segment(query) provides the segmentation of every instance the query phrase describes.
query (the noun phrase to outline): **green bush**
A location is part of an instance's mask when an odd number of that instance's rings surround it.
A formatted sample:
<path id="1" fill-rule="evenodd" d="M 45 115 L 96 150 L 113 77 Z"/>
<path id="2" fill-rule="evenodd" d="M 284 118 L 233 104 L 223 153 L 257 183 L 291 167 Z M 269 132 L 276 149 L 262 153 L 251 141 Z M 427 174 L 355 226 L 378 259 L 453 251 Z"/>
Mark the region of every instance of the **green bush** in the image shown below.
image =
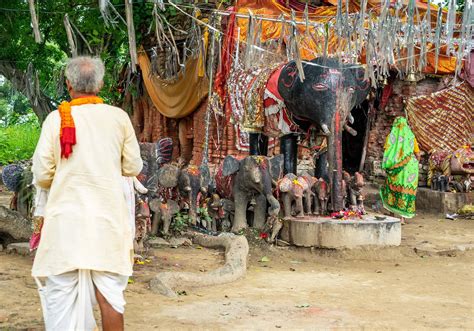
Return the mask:
<path id="1" fill-rule="evenodd" d="M 24 124 L 6 127 L 0 127 L 0 165 L 4 165 L 17 162 L 23 160 L 30 159 L 33 154 L 40 135 L 40 126 L 33 124 L 28 123 Z"/>

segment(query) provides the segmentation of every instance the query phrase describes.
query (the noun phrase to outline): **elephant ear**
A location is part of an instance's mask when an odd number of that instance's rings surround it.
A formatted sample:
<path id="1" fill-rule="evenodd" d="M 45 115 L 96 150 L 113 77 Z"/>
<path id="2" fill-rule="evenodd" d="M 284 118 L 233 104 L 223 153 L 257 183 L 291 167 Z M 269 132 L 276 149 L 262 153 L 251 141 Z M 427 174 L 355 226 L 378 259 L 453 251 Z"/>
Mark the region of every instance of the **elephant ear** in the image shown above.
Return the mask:
<path id="1" fill-rule="evenodd" d="M 270 168 L 270 173 L 272 177 L 272 179 L 276 181 L 280 179 L 283 175 L 283 170 L 284 158 L 283 154 L 280 154 L 273 157 L 269 158 Z"/>
<path id="2" fill-rule="evenodd" d="M 176 201 L 172 200 L 168 200 L 167 203 L 167 205 L 169 209 L 171 214 L 175 214 L 179 212 L 180 208 L 179 209 L 179 205 Z"/>
<path id="3" fill-rule="evenodd" d="M 288 192 L 291 190 L 292 186 L 292 181 L 290 178 L 286 177 L 284 177 L 279 183 L 279 188 L 281 192 Z"/>
<path id="4" fill-rule="evenodd" d="M 226 156 L 224 160 L 223 165 L 222 175 L 226 177 L 236 173 L 239 169 L 240 168 L 240 164 L 239 160 L 238 160 L 232 156 L 228 155 L 229 156 Z"/>
<path id="5" fill-rule="evenodd" d="M 169 164 L 166 164 L 158 170 L 158 181 L 160 185 L 166 188 L 169 188 L 176 187 L 178 183 L 178 179 L 180 172 L 179 168 L 173 165 Z"/>
<path id="6" fill-rule="evenodd" d="M 150 209 L 154 212 L 158 212 L 160 209 L 161 201 L 159 199 L 155 198 L 150 201 L 149 204 Z"/>

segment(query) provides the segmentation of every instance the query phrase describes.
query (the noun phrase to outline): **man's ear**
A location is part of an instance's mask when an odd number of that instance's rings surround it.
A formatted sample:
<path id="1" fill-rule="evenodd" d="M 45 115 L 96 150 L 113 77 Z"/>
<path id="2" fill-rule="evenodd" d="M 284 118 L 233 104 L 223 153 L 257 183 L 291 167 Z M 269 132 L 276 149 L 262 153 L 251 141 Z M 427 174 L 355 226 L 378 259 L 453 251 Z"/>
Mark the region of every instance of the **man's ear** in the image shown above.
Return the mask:
<path id="1" fill-rule="evenodd" d="M 66 83 L 67 89 L 69 92 L 72 90 L 72 86 L 69 81 L 69 80 L 66 79 Z"/>
<path id="2" fill-rule="evenodd" d="M 102 89 L 104 85 L 104 81 L 101 81 L 99 85 L 98 90 L 95 92 L 97 93 Z"/>

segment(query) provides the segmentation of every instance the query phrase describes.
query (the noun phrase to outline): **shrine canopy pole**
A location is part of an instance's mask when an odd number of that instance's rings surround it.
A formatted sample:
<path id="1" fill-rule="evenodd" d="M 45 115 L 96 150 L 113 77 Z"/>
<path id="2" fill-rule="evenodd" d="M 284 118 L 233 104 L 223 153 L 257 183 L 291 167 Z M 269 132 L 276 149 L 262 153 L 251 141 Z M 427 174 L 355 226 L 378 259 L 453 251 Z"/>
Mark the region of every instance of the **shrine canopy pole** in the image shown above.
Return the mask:
<path id="1" fill-rule="evenodd" d="M 211 38 L 211 51 L 209 68 L 209 82 L 208 101 L 205 120 L 205 131 L 204 148 L 204 153 L 202 161 L 202 164 L 208 164 L 209 156 L 209 142 L 210 118 L 212 109 L 210 99 L 212 95 L 213 85 L 214 58 L 215 56 L 215 39 L 216 35 L 214 30 L 210 28 Z"/>

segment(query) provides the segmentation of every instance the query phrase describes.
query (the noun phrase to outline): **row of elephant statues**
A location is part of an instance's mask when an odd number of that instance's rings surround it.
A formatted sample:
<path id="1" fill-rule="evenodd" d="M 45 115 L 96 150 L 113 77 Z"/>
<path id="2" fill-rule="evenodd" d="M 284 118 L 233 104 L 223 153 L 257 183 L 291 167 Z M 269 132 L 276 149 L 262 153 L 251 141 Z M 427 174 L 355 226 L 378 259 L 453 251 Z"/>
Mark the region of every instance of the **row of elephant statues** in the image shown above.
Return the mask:
<path id="1" fill-rule="evenodd" d="M 148 229 L 154 235 L 161 231 L 165 236 L 169 233 L 171 224 L 178 214 L 186 209 L 191 224 L 212 231 L 226 231 L 239 232 L 249 226 L 269 231 L 271 240 L 275 238 L 281 225 L 280 218 L 302 217 L 309 214 L 320 215 L 327 215 L 330 208 L 330 185 L 323 179 L 314 177 L 307 173 L 297 176 L 293 174 L 283 174 L 283 154 L 272 157 L 258 156 L 250 156 L 240 159 L 228 155 L 212 177 L 208 165 L 183 165 L 180 161 L 173 163 L 162 157 L 159 149 L 155 148 L 154 144 L 144 143 L 141 145 L 145 168 L 138 177 L 147 189 L 147 195 L 138 195 L 137 214 L 137 237 L 144 238 L 145 220 L 150 219 Z M 354 175 L 344 172 L 343 179 L 344 200 L 349 208 L 363 209 L 363 196 L 364 178 L 359 172 Z M 144 201 L 152 212 L 143 212 Z"/>

